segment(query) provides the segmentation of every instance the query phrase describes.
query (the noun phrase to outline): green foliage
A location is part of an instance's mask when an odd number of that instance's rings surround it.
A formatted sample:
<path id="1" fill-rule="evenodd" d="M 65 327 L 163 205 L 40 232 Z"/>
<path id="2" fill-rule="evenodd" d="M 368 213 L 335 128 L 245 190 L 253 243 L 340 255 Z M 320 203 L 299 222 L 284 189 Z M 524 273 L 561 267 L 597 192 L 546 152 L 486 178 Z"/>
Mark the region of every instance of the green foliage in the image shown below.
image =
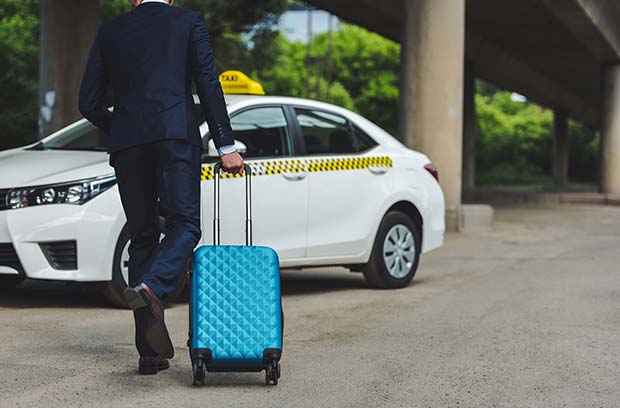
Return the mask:
<path id="1" fill-rule="evenodd" d="M 477 182 L 482 185 L 497 184 L 526 184 L 534 180 L 539 180 L 549 173 L 549 159 L 551 155 L 551 131 L 553 120 L 552 111 L 531 103 L 512 102 L 510 92 L 502 91 L 488 96 L 476 95 L 476 106 L 480 132 L 476 149 Z"/>
<path id="2" fill-rule="evenodd" d="M 574 181 L 581 182 L 594 182 L 599 179 L 600 173 L 600 134 L 582 123 L 574 120 L 569 120 L 569 178 Z"/>
<path id="3" fill-rule="evenodd" d="M 38 106 L 39 0 L 0 0 L 0 97 L 0 128 L 2 132 L 0 139 L 0 150 L 34 141 L 37 137 Z M 251 30 L 258 32 L 271 26 L 288 5 L 288 0 L 177 0 L 177 5 L 204 11 L 212 42 L 217 50 L 217 64 L 220 69 L 225 65 L 221 61 L 241 61 L 247 58 L 247 53 L 243 46 L 241 33 Z M 103 20 L 107 20 L 131 9 L 127 0 L 100 0 Z"/>
<path id="4" fill-rule="evenodd" d="M 175 6 L 204 11 L 205 17 L 211 36 L 216 40 L 220 39 L 226 33 L 240 33 L 272 26 L 276 22 L 279 15 L 285 11 L 288 5 L 288 0 L 264 0 L 260 1 L 252 0 L 175 0 Z M 128 0 L 100 0 L 104 21 L 131 9 Z"/>
<path id="5" fill-rule="evenodd" d="M 379 35 L 368 31 L 360 27 L 342 23 L 340 29 L 333 34 L 333 65 L 334 69 L 333 78 L 349 91 L 353 100 L 354 109 L 386 129 L 390 133 L 395 134 L 398 127 L 398 78 L 400 61 L 399 56 L 399 45 Z M 323 56 L 327 55 L 328 45 L 328 36 L 325 32 L 314 39 L 312 49 L 314 54 Z M 323 68 L 323 77 L 326 74 Z"/>
<path id="6" fill-rule="evenodd" d="M 496 93 L 501 91 L 502 90 L 489 83 L 485 81 L 479 80 L 475 82 L 475 87 L 476 93 L 485 96 L 492 96 Z"/>
<path id="7" fill-rule="evenodd" d="M 273 23 L 289 4 L 289 0 L 177 0 L 176 5 L 204 11 L 215 51 L 217 70 L 239 69 L 261 82 L 268 94 L 301 97 L 306 97 L 307 87 L 306 44 L 289 42 L 280 32 L 272 30 Z M 476 158 L 477 180 L 479 185 L 520 184 L 546 184 L 550 181 L 551 137 L 553 118 L 552 112 L 537 105 L 512 101 L 510 94 L 482 81 L 477 81 L 476 106 L 479 124 Z M 339 30 L 333 33 L 333 75 L 330 87 L 331 102 L 358 112 L 394 134 L 397 127 L 398 99 L 399 49 L 397 44 L 357 26 L 342 23 Z M 0 0 L 0 130 L 0 149 L 23 144 L 36 138 L 38 57 L 38 0 Z M 596 132 L 571 119 L 569 123 L 570 176 L 573 181 L 595 182 L 598 175 L 598 157 L 600 138 Z M 311 45 L 312 55 L 323 59 L 310 65 L 309 97 L 327 101 L 328 33 L 315 36 Z M 102 16 L 106 20 L 131 9 L 127 0 L 101 0 Z M 315 94 L 318 80 L 319 94 Z"/>
<path id="8" fill-rule="evenodd" d="M 363 115 L 373 119 L 378 124 L 387 130 L 391 134 L 396 135 L 398 127 L 398 103 L 399 99 L 398 78 L 396 71 L 387 71 L 385 72 L 378 72 L 376 76 L 372 77 L 364 88 L 355 102 L 356 107 Z"/>
<path id="9" fill-rule="evenodd" d="M 0 140 L 0 150 L 26 142 L 36 140 L 38 115 L 37 107 L 38 79 L 38 1 L 32 0 L 5 0 L 0 3 L 0 126 L 2 133 Z"/>
<path id="10" fill-rule="evenodd" d="M 484 90 L 484 95 L 480 94 L 476 95 L 476 106 L 479 130 L 476 148 L 476 176 L 478 185 L 516 185 L 539 184 L 545 185 L 550 183 L 552 146 L 553 111 L 529 102 L 524 103 L 512 101 L 510 92 L 496 90 L 484 84 L 476 88 Z M 573 181 L 595 182 L 597 178 L 599 139 L 596 133 L 579 122 L 570 120 L 568 129 L 570 162 L 569 176 Z"/>
<path id="11" fill-rule="evenodd" d="M 109 19 L 131 10 L 130 4 L 128 0 L 100 0 L 100 5 L 102 13 L 103 20 L 105 21 Z"/>
<path id="12" fill-rule="evenodd" d="M 305 47 L 300 43 L 291 43 L 279 32 L 261 33 L 253 38 L 254 46 L 250 52 L 249 57 L 242 69 L 261 82 L 268 94 L 300 97 L 304 96 L 306 72 L 304 61 L 305 55 Z"/>
<path id="13" fill-rule="evenodd" d="M 267 94 L 300 97 L 306 97 L 306 82 L 307 74 L 305 62 L 306 52 L 306 46 L 301 43 L 294 43 L 287 40 L 283 34 L 278 31 L 265 30 L 255 32 L 251 39 L 251 48 L 240 44 L 237 49 L 244 49 L 245 53 L 236 58 L 226 60 L 221 64 L 224 69 L 239 69 L 262 84 Z M 355 109 L 354 102 L 346 87 L 338 81 L 332 81 L 330 88 L 331 102 L 350 109 Z M 311 96 L 315 99 L 327 100 L 328 90 L 327 81 L 324 75 L 319 78 L 320 97 L 316 99 L 317 78 L 314 74 L 309 81 Z M 219 55 L 218 58 L 219 62 L 223 60 Z M 222 51 L 218 49 L 216 53 Z"/>
<path id="14" fill-rule="evenodd" d="M 330 102 L 359 112 L 393 133 L 397 127 L 399 47 L 393 42 L 359 27 L 341 23 L 341 28 L 333 33 L 333 74 L 330 89 Z M 299 42 L 293 43 L 287 40 L 284 35 L 276 31 L 263 31 L 251 37 L 253 46 L 248 52 L 248 59 L 227 62 L 226 69 L 240 69 L 261 82 L 268 94 L 302 97 L 328 101 L 327 70 L 328 34 L 324 33 L 315 37 L 312 44 L 312 56 L 322 58 L 318 63 L 312 63 L 310 67 L 309 96 L 306 91 L 308 70 L 306 63 L 307 46 Z M 317 67 L 320 92 L 317 96 Z"/>
<path id="15" fill-rule="evenodd" d="M 242 34 L 251 32 L 257 35 L 270 30 L 282 13 L 287 10 L 288 0 L 177 0 L 174 5 L 195 10 L 203 10 L 212 45 L 215 50 L 216 66 L 220 72 L 236 65 L 236 67 L 243 66 L 248 60 L 247 47 Z"/>
<path id="16" fill-rule="evenodd" d="M 288 0 L 263 0 L 259 1 L 253 0 L 176 0 L 175 5 L 196 10 L 203 10 L 210 35 L 215 39 L 219 39 L 226 33 L 239 33 L 269 28 L 275 24 L 278 18 L 286 9 L 288 5 Z"/>

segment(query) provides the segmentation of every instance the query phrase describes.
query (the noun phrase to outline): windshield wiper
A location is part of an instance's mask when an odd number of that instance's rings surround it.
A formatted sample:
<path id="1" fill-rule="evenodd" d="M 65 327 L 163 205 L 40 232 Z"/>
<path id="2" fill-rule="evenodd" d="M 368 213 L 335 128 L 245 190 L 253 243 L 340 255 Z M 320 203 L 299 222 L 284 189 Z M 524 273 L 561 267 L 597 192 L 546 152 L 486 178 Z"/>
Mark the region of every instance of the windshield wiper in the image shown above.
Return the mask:
<path id="1" fill-rule="evenodd" d="M 103 147 L 86 147 L 82 148 L 58 148 L 54 150 L 58 150 L 75 151 L 91 151 L 106 152 L 107 150 L 107 148 Z"/>
<path id="2" fill-rule="evenodd" d="M 95 151 L 104 152 L 108 150 L 104 147 L 85 147 L 81 148 L 77 147 L 76 148 L 66 147 L 46 146 L 41 143 L 40 145 L 36 145 L 30 148 L 32 150 L 43 150 L 66 151 Z"/>
<path id="3" fill-rule="evenodd" d="M 26 149 L 27 150 L 47 150 L 42 142 L 38 142 L 37 144 L 31 147 Z"/>

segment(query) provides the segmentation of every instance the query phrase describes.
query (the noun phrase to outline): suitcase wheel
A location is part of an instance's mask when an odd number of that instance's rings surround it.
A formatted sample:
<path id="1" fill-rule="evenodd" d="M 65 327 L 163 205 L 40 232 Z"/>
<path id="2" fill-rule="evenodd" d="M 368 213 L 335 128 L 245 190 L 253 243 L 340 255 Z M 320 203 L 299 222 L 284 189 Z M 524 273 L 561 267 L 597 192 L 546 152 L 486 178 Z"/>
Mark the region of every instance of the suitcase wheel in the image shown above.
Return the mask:
<path id="1" fill-rule="evenodd" d="M 201 359 L 198 359 L 192 363 L 193 381 L 193 385 L 199 385 L 197 384 L 204 385 L 205 383 L 206 371 L 206 367 L 204 363 L 203 363 Z"/>
<path id="2" fill-rule="evenodd" d="M 279 362 L 275 361 L 272 361 L 267 364 L 265 371 L 266 384 L 269 385 L 271 384 L 276 385 L 278 384 L 278 380 L 281 375 L 281 366 Z"/>

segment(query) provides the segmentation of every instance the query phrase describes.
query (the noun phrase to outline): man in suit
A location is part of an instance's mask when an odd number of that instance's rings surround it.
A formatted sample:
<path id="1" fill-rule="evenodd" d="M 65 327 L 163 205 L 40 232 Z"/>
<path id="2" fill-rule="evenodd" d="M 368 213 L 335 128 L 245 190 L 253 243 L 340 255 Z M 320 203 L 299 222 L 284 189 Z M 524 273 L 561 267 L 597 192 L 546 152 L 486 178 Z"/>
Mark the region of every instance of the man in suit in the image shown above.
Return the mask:
<path id="1" fill-rule="evenodd" d="M 243 159 L 235 150 L 232 132 L 224 98 L 214 64 L 213 54 L 202 13 L 172 7 L 174 0 L 130 0 L 133 10 L 103 24 L 99 30 L 88 59 L 80 92 L 79 111 L 93 124 L 108 134 L 109 163 L 114 167 L 131 240 L 129 251 L 129 286 L 123 295 L 134 312 L 136 344 L 139 354 L 139 374 L 153 374 L 168 367 L 174 351 L 164 320 L 163 304 L 181 281 L 186 264 L 200 238 L 200 183 L 202 143 L 195 115 L 192 88 L 193 79 L 212 136 L 225 171 L 239 173 L 243 171 Z M 159 216 L 162 211 L 166 220 L 166 236 L 160 241 Z M 111 113 L 106 107 L 105 100 L 108 89 L 113 91 L 114 109 Z"/>

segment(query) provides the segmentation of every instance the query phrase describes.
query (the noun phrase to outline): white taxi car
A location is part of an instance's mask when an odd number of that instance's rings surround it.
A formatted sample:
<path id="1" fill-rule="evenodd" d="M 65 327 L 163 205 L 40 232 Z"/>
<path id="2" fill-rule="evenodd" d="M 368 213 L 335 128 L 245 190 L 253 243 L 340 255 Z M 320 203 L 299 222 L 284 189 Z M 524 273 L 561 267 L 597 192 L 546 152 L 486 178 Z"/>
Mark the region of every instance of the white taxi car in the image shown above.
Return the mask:
<path id="1" fill-rule="evenodd" d="M 416 273 L 420 254 L 442 245 L 444 230 L 444 200 L 436 169 L 425 155 L 409 149 L 373 123 L 353 112 L 327 103 L 287 97 L 263 96 L 262 87 L 241 73 L 230 71 L 222 74 L 221 78 L 237 146 L 253 170 L 253 244 L 273 247 L 278 253 L 282 268 L 327 265 L 340 265 L 363 273 L 371 287 L 397 288 L 407 286 Z M 105 151 L 105 135 L 84 120 L 80 120 L 34 144 L 0 152 L 0 286 L 15 286 L 25 278 L 80 282 L 102 282 L 103 293 L 116 305 L 123 305 L 121 293 L 127 283 L 128 233 L 114 174 Z M 222 244 L 244 242 L 244 180 L 225 174 L 222 183 L 221 222 Z M 202 245 L 212 243 L 213 193 L 213 164 L 218 158 L 204 122 L 200 127 L 207 152 L 203 158 L 202 185 Z M 196 98 L 196 112 L 202 113 Z"/>

